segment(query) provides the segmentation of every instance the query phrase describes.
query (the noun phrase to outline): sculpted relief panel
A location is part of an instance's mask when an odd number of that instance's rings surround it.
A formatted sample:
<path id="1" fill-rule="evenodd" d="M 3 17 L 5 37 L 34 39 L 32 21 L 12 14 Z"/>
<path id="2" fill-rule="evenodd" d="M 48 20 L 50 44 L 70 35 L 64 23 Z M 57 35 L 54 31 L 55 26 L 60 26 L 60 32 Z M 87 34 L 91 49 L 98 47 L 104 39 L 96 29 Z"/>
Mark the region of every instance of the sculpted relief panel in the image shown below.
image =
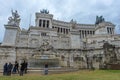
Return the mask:
<path id="1" fill-rule="evenodd" d="M 23 46 L 27 46 L 28 42 L 28 39 L 26 38 L 21 38 L 19 39 L 17 44 L 22 47 Z"/>
<path id="2" fill-rule="evenodd" d="M 39 45 L 39 40 L 37 39 L 31 39 L 29 43 L 31 47 L 38 47 Z"/>

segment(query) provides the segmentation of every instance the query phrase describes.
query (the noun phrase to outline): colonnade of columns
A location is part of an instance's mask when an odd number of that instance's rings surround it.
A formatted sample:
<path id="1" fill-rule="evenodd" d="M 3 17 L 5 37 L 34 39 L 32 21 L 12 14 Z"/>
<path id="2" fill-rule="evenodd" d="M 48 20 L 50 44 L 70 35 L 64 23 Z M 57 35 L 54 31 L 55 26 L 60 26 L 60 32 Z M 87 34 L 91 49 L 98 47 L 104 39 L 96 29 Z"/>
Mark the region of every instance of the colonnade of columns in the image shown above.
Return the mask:
<path id="1" fill-rule="evenodd" d="M 49 28 L 49 20 L 44 20 L 40 19 L 39 22 L 39 27 L 48 28 Z"/>
<path id="2" fill-rule="evenodd" d="M 107 30 L 108 34 L 114 34 L 114 28 L 107 27 Z"/>
<path id="3" fill-rule="evenodd" d="M 68 34 L 70 30 L 70 29 L 58 27 L 54 27 L 54 26 L 51 28 L 56 28 L 58 33 Z"/>
<path id="4" fill-rule="evenodd" d="M 90 30 L 80 30 L 80 38 L 84 38 L 89 35 L 94 35 L 94 31 Z"/>

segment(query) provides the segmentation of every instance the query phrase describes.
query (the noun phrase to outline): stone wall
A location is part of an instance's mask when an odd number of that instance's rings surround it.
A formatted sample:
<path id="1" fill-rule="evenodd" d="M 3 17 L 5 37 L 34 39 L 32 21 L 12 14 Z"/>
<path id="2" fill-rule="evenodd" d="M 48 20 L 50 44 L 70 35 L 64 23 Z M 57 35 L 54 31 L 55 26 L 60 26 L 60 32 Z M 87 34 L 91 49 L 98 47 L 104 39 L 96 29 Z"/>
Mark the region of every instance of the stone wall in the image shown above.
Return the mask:
<path id="1" fill-rule="evenodd" d="M 7 46 L 0 46 L 0 69 L 4 67 L 2 66 L 7 62 L 8 63 L 9 62 L 14 63 L 16 59 L 16 51 L 15 47 Z"/>

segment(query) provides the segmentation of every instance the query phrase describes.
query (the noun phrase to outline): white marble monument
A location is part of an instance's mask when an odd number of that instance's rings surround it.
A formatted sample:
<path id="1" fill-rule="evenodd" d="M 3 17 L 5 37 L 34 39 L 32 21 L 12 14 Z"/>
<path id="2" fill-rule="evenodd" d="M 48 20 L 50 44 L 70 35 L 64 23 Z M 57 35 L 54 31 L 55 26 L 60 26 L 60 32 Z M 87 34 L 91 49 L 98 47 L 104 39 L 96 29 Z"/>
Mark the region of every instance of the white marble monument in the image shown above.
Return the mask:
<path id="1" fill-rule="evenodd" d="M 106 21 L 105 21 L 103 17 L 96 17 L 96 23 L 94 24 L 82 24 L 78 23 L 72 19 L 70 22 L 66 22 L 54 19 L 53 16 L 53 14 L 50 14 L 49 11 L 48 11 L 44 9 L 39 12 L 38 11 L 35 15 L 36 17 L 34 26 L 29 26 L 29 29 L 21 29 L 19 23 L 20 25 L 20 16 L 17 11 L 12 11 L 12 16 L 7 19 L 9 20 L 7 24 L 5 24 L 5 33 L 3 41 L 1 45 L 0 46 L 0 68 L 2 68 L 4 63 L 6 62 L 10 62 L 14 63 L 16 59 L 19 63 L 22 59 L 23 60 L 29 61 L 33 54 L 38 55 L 40 56 L 44 54 L 39 54 L 39 51 L 34 51 L 37 49 L 42 45 L 43 45 L 44 41 L 47 41 L 54 49 L 56 53 L 55 54 L 56 58 L 60 59 L 59 60 L 59 66 L 61 67 L 65 67 L 84 68 L 89 68 L 94 67 L 99 69 L 100 67 L 104 65 L 106 61 L 105 50 L 103 47 L 104 43 L 106 43 L 106 42 L 112 45 L 115 45 L 115 51 L 114 51 L 117 56 L 118 57 L 114 57 L 118 60 L 120 60 L 120 36 L 119 34 L 115 34 L 114 29 L 115 31 L 115 26 L 113 23 Z M 108 52 L 111 54 L 114 54 L 112 53 Z M 52 53 L 48 53 L 51 54 L 52 56 Z M 106 57 L 109 58 L 109 56 Z M 111 60 L 113 59 L 111 58 L 110 58 Z M 118 63 L 120 62 L 115 62 Z"/>

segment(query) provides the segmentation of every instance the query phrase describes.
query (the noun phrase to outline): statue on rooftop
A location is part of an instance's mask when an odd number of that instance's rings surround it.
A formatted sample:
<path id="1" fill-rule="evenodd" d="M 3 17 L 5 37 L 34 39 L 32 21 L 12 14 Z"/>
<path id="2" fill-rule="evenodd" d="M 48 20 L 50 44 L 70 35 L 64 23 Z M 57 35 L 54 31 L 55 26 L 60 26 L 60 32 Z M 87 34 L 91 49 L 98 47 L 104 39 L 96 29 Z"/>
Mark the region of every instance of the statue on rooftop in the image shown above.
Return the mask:
<path id="1" fill-rule="evenodd" d="M 19 26 L 20 20 L 20 16 L 17 11 L 16 9 L 15 12 L 12 10 L 11 9 L 12 17 L 11 15 L 8 19 L 8 25 L 17 26 Z"/>
<path id="2" fill-rule="evenodd" d="M 95 24 L 98 24 L 104 22 L 105 20 L 103 17 L 103 16 L 98 17 L 100 16 L 96 16 L 96 20 Z"/>
<path id="3" fill-rule="evenodd" d="M 40 10 L 40 13 L 49 14 L 49 11 L 47 9 L 44 9 Z"/>
<path id="4" fill-rule="evenodd" d="M 70 22 L 72 25 L 73 30 L 76 26 L 77 22 L 76 21 L 72 19 Z"/>

